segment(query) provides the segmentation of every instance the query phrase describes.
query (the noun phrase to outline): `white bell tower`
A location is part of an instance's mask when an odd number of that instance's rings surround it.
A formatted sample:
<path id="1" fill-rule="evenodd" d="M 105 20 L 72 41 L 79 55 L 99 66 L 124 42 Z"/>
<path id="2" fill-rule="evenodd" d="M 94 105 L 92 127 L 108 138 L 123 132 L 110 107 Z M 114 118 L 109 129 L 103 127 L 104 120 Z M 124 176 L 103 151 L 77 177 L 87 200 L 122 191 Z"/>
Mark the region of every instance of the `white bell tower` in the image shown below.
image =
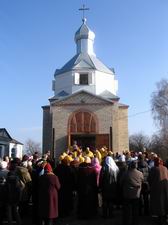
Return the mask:
<path id="1" fill-rule="evenodd" d="M 53 80 L 53 85 L 54 97 L 51 99 L 59 99 L 73 94 L 79 91 L 84 90 L 93 94 L 108 98 L 119 98 L 116 96 L 118 89 L 118 82 L 115 78 L 114 70 L 110 69 L 101 62 L 96 56 L 94 49 L 94 43 L 95 35 L 93 31 L 88 27 L 86 23 L 87 21 L 84 15 L 85 10 L 89 10 L 83 4 L 83 7 L 80 9 L 78 9 L 83 11 L 83 15 L 82 24 L 76 32 L 74 38 L 76 45 L 76 55 L 71 59 L 60 69 L 56 69 L 54 76 L 55 80 Z"/>

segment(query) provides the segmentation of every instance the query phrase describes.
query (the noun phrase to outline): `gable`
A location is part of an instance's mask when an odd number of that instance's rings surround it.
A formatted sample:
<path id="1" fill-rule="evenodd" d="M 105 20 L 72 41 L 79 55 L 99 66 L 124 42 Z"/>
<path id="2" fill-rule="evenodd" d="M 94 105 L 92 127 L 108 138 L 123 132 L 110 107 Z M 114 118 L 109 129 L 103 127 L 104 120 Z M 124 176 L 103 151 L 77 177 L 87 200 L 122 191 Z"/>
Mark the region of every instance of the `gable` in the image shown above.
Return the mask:
<path id="1" fill-rule="evenodd" d="M 11 142 L 12 138 L 11 137 L 5 128 L 1 128 L 0 131 L 0 141 L 3 142 L 9 142 L 7 143 Z"/>
<path id="2" fill-rule="evenodd" d="M 0 137 L 2 138 L 11 139 L 9 140 L 13 139 L 11 137 L 5 128 L 1 128 L 0 131 Z"/>
<path id="3" fill-rule="evenodd" d="M 114 103 L 110 101 L 102 98 L 102 97 L 97 96 L 87 92 L 83 91 L 76 93 L 63 99 L 58 101 L 55 101 L 51 104 L 54 105 L 79 105 L 83 104 L 84 105 L 89 104 L 87 105 L 98 104 L 112 104 Z"/>
<path id="4" fill-rule="evenodd" d="M 93 66 L 89 64 L 89 63 L 84 60 L 82 60 L 73 68 L 82 68 L 93 69 Z"/>

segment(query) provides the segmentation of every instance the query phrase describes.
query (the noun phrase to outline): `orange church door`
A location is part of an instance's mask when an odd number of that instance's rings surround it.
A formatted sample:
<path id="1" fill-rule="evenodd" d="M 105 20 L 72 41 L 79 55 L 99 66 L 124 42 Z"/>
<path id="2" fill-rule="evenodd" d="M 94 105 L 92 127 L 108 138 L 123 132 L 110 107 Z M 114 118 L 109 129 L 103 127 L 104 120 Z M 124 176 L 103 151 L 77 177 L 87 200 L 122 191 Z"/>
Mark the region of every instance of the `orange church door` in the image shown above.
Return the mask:
<path id="1" fill-rule="evenodd" d="M 96 134 L 96 148 L 99 149 L 103 147 L 104 146 L 106 146 L 109 150 L 109 134 Z"/>

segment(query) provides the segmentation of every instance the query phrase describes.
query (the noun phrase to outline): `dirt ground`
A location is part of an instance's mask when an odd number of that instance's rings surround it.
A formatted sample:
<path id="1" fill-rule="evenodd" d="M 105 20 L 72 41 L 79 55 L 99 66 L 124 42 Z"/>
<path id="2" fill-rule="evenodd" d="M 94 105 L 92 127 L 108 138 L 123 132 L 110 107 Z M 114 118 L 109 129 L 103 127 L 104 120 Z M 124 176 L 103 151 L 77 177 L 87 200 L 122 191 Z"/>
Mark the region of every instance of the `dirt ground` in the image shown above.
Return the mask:
<path id="1" fill-rule="evenodd" d="M 119 210 L 117 209 L 114 210 L 114 214 L 113 218 L 105 219 L 101 216 L 101 208 L 98 214 L 95 218 L 84 220 L 79 220 L 76 216 L 75 214 L 65 218 L 59 218 L 55 221 L 54 225 L 123 225 L 122 220 L 122 211 L 120 208 Z M 149 216 L 141 216 L 139 219 L 139 225 L 156 225 L 156 219 L 152 218 Z M 31 215 L 29 212 L 23 219 L 23 225 L 31 225 L 32 223 Z"/>

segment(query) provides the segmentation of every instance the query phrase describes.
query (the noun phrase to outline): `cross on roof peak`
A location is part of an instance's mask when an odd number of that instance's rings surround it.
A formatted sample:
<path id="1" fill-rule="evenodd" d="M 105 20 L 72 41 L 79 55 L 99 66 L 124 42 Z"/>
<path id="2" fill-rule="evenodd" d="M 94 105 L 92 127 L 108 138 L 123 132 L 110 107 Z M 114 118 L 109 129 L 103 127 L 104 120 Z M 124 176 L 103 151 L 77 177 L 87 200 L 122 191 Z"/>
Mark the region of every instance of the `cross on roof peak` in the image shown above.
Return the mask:
<path id="1" fill-rule="evenodd" d="M 82 20 L 84 24 L 86 22 L 85 13 L 86 10 L 89 10 L 89 8 L 85 7 L 84 3 L 81 9 L 80 7 L 79 10 L 83 11 L 83 17 Z"/>

